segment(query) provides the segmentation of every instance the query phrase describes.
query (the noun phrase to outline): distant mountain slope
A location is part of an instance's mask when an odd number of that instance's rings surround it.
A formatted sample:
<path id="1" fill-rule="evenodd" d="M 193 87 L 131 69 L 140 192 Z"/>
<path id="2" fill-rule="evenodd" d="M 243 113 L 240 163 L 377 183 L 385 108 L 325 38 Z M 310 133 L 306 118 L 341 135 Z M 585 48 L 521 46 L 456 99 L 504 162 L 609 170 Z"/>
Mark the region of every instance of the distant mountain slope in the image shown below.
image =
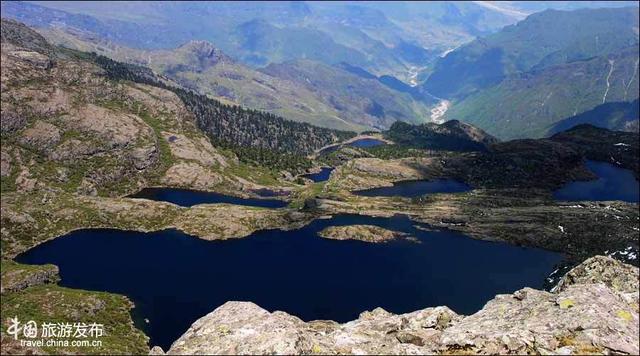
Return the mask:
<path id="1" fill-rule="evenodd" d="M 573 147 L 578 151 L 583 153 L 587 159 L 606 162 L 610 163 L 623 168 L 632 170 L 638 179 L 640 176 L 640 161 L 637 159 L 640 151 L 640 136 L 636 133 L 628 132 L 612 131 L 587 124 L 582 124 L 565 131 L 557 133 L 550 138 L 551 141 L 560 142 L 569 147 Z"/>
<path id="2" fill-rule="evenodd" d="M 143 49 L 173 48 L 190 40 L 208 40 L 233 57 L 253 66 L 298 59 L 310 59 L 332 64 L 344 61 L 364 68 L 377 75 L 392 75 L 406 81 L 426 63 L 431 63 L 441 53 L 472 39 L 476 35 L 489 33 L 516 21 L 516 17 L 470 2 L 443 2 L 424 4 L 409 2 L 380 3 L 372 2 L 114 2 L 24 2 L 2 1 L 2 14 L 39 27 L 62 26 L 90 32 L 121 45 Z"/>
<path id="3" fill-rule="evenodd" d="M 477 92 L 454 104 L 445 115 L 448 119 L 458 119 L 476 125 L 501 138 L 543 137 L 548 135 L 556 123 L 566 118 L 590 110 L 603 103 L 628 101 L 638 99 L 638 45 L 607 56 L 600 56 L 584 61 L 577 61 L 522 73 L 511 75 L 498 84 Z"/>
<path id="4" fill-rule="evenodd" d="M 584 124 L 589 124 L 598 127 L 621 131 L 633 131 L 638 132 L 639 128 L 640 110 L 640 104 L 638 99 L 632 102 L 612 102 L 599 105 L 593 109 L 565 119 L 556 123 L 550 131 L 552 133 L 557 133 L 571 128 L 577 125 Z"/>
<path id="5" fill-rule="evenodd" d="M 638 8 L 617 8 L 615 9 L 584 9 L 572 11 L 547 10 L 530 16 L 515 25 L 508 26 L 499 32 L 476 40 L 451 52 L 437 63 L 434 71 L 425 83 L 426 88 L 434 95 L 446 98 L 462 98 L 479 90 L 496 84 L 511 74 L 549 67 L 554 65 L 589 59 L 596 56 L 601 56 L 638 43 Z"/>
<path id="6" fill-rule="evenodd" d="M 638 8 L 605 8 L 568 11 L 549 10 L 534 14 L 515 25 L 505 27 L 502 31 L 474 41 L 453 51 L 439 61 L 423 87 L 429 92 L 453 102 L 445 115 L 445 119 L 456 119 L 472 123 L 503 139 L 547 136 L 556 122 L 592 109 L 598 105 L 609 102 L 629 102 L 638 98 Z"/>
<path id="7" fill-rule="evenodd" d="M 320 95 L 324 101 L 330 103 L 335 110 L 343 112 L 355 123 L 382 129 L 388 127 L 397 120 L 418 123 L 428 121 L 429 115 L 429 105 L 422 100 L 414 100 L 410 94 L 394 90 L 375 79 L 364 78 L 343 69 L 308 60 L 298 60 L 279 64 L 272 64 L 260 70 L 262 72 L 274 77 L 294 83 Z"/>
<path id="8" fill-rule="evenodd" d="M 51 42 L 71 48 L 102 54 L 118 60 L 148 66 L 189 88 L 195 89 L 228 103 L 239 104 L 250 108 L 268 111 L 293 120 L 331 128 L 360 131 L 375 128 L 386 128 L 396 120 L 423 122 L 429 120 L 429 108 L 435 101 L 430 98 L 383 85 L 376 79 L 366 79 L 337 67 L 330 66 L 311 61 L 300 61 L 321 70 L 305 69 L 305 78 L 310 78 L 316 85 L 311 85 L 296 75 L 304 66 L 297 68 L 290 63 L 283 65 L 279 71 L 255 70 L 232 59 L 207 41 L 190 41 L 173 50 L 138 50 L 116 45 L 87 33 L 76 30 L 54 28 L 49 30 L 40 30 Z M 375 105 L 380 105 L 384 114 L 374 112 Z M 286 68 L 292 72 L 286 73 Z"/>
<path id="9" fill-rule="evenodd" d="M 352 48 L 335 43 L 330 36 L 317 30 L 303 27 L 289 28 L 279 28 L 270 24 L 263 19 L 246 22 L 236 27 L 232 34 L 233 38 L 243 50 L 243 54 L 238 57 L 245 62 L 258 66 L 262 66 L 275 62 L 280 62 L 298 58 L 307 58 L 329 63 L 337 63 L 343 61 L 348 61 L 360 65 L 365 65 L 367 61 L 364 54 Z"/>

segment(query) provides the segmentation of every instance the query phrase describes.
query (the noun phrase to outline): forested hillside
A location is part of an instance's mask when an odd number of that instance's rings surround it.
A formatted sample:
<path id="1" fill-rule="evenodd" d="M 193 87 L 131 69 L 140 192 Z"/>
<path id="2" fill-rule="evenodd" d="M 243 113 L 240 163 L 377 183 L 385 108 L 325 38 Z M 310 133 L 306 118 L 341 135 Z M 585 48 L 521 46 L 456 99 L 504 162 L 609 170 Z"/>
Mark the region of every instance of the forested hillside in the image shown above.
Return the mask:
<path id="1" fill-rule="evenodd" d="M 172 91 L 180 97 L 190 111 L 195 115 L 198 125 L 216 145 L 232 149 L 241 159 L 276 168 L 298 169 L 307 167 L 309 163 L 304 156 L 323 146 L 352 137 L 356 133 L 320 128 L 307 124 L 290 121 L 277 116 L 259 111 L 246 109 L 236 106 L 223 104 L 204 95 L 163 83 L 152 71 L 145 67 L 117 62 L 103 56 L 89 54 L 89 58 L 106 70 L 106 75 L 112 80 L 126 80 L 158 86 Z"/>

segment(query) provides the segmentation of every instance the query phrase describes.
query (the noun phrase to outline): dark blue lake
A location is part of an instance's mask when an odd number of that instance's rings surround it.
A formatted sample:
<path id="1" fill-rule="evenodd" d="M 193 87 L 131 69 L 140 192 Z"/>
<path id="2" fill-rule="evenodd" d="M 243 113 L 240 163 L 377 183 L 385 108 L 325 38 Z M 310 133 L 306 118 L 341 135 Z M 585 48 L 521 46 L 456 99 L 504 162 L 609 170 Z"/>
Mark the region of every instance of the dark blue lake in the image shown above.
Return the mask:
<path id="1" fill-rule="evenodd" d="M 345 145 L 354 147 L 365 148 L 372 147 L 380 145 L 385 145 L 385 142 L 377 139 L 371 138 L 365 138 L 356 140 Z M 325 154 L 333 152 L 339 149 L 343 145 L 336 145 L 324 149 L 319 152 Z"/>
<path id="2" fill-rule="evenodd" d="M 330 178 L 331 172 L 335 169 L 332 167 L 322 167 L 320 171 L 320 172 L 302 175 L 302 177 L 304 177 L 310 179 L 314 182 L 320 182 L 328 180 Z"/>
<path id="3" fill-rule="evenodd" d="M 438 193 L 452 193 L 470 191 L 471 187 L 463 183 L 449 179 L 440 179 L 431 181 L 421 180 L 397 182 L 392 186 L 368 189 L 353 192 L 353 194 L 372 197 L 377 196 L 392 196 L 415 197 L 427 194 Z"/>
<path id="4" fill-rule="evenodd" d="M 200 204 L 225 203 L 248 206 L 264 207 L 269 208 L 280 208 L 289 205 L 286 201 L 271 199 L 245 198 L 231 196 L 218 193 L 175 188 L 145 188 L 140 191 L 127 197 L 132 198 L 140 198 L 158 201 L 164 201 L 173 203 L 182 206 L 189 207 Z"/>
<path id="5" fill-rule="evenodd" d="M 60 267 L 61 285 L 73 288 L 114 292 L 129 296 L 136 304 L 133 314 L 137 323 L 151 338 L 150 345 L 160 345 L 166 350 L 193 322 L 228 301 L 251 301 L 271 311 L 284 310 L 305 320 L 330 319 L 342 322 L 354 319 L 363 311 L 381 307 L 394 313 L 403 313 L 431 306 L 446 305 L 459 313 L 469 314 L 478 310 L 498 293 L 509 293 L 526 286 L 541 288 L 545 278 L 563 258 L 560 254 L 543 250 L 476 240 L 451 231 L 431 232 L 416 229 L 406 217 L 378 218 L 350 215 L 342 215 L 330 219 L 318 220 L 303 228 L 291 231 L 271 230 L 258 232 L 246 238 L 221 241 L 206 241 L 172 230 L 148 233 L 113 230 L 80 230 L 42 244 L 15 258 L 17 262 L 31 264 L 52 263 Z M 384 244 L 374 244 L 357 241 L 339 241 L 320 238 L 316 233 L 329 225 L 371 224 L 406 232 L 417 238 L 421 243 L 400 240 Z"/>
<path id="6" fill-rule="evenodd" d="M 571 182 L 554 192 L 554 198 L 558 200 L 567 201 L 576 201 L 587 200 L 596 201 L 619 200 L 629 202 L 639 202 L 640 198 L 639 187 L 640 183 L 636 180 L 632 171 L 620 168 L 606 162 L 586 161 L 586 167 L 599 177 L 596 180 Z"/>
<path id="7" fill-rule="evenodd" d="M 380 145 L 384 145 L 387 144 L 383 141 L 377 139 L 369 138 L 365 138 L 363 139 L 357 140 L 350 143 L 347 145 L 354 147 L 365 148 L 372 147 Z"/>

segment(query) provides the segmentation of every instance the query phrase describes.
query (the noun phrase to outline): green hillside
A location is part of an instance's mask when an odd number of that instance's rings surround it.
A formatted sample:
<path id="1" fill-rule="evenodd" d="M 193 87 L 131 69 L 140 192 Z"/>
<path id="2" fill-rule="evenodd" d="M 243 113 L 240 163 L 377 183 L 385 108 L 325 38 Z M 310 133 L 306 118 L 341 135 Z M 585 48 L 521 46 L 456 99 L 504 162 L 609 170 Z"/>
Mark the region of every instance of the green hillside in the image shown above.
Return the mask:
<path id="1" fill-rule="evenodd" d="M 298 60 L 279 64 L 272 64 L 260 70 L 270 76 L 291 82 L 321 96 L 323 101 L 329 103 L 336 110 L 356 124 L 379 128 L 386 128 L 398 120 L 408 122 L 419 123 L 429 120 L 429 105 L 435 103 L 424 100 L 416 100 L 409 94 L 394 90 L 376 79 L 367 79 L 343 69 L 308 60 Z"/>
<path id="2" fill-rule="evenodd" d="M 428 91 L 437 96 L 447 98 L 461 98 L 498 83 L 510 75 L 548 67 L 559 64 L 589 59 L 596 56 L 601 56 L 638 43 L 638 8 L 617 8 L 615 9 L 584 9 L 572 11 L 549 10 L 533 14 L 515 25 L 508 26 L 498 33 L 480 38 L 450 53 L 436 64 L 435 69 L 425 84 Z"/>
<path id="3" fill-rule="evenodd" d="M 447 119 L 457 119 L 477 126 L 502 139 L 537 137 L 547 136 L 556 123 L 564 119 L 589 110 L 604 103 L 630 101 L 638 98 L 638 46 L 634 46 L 608 56 L 601 56 L 585 61 L 578 61 L 523 73 L 511 75 L 498 84 L 477 92 L 454 104 L 445 115 Z"/>
<path id="4" fill-rule="evenodd" d="M 556 123 L 550 131 L 556 133 L 564 131 L 581 124 L 590 124 L 594 126 L 619 131 L 633 131 L 638 132 L 639 128 L 640 108 L 640 104 L 638 99 L 632 102 L 612 102 L 599 105 L 593 109 L 565 119 Z"/>

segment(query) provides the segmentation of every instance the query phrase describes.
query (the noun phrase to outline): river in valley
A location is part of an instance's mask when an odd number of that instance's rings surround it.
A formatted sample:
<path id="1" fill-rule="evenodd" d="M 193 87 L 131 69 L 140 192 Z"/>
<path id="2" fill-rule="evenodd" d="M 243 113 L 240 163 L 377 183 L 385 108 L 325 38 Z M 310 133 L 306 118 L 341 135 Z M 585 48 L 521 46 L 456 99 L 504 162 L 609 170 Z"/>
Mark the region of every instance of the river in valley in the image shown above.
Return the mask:
<path id="1" fill-rule="evenodd" d="M 147 233 L 106 229 L 79 230 L 42 244 L 16 257 L 17 262 L 29 264 L 51 263 L 60 267 L 61 286 L 125 294 L 136 304 L 133 314 L 137 325 L 151 337 L 150 345 L 159 345 L 165 350 L 196 320 L 228 301 L 251 301 L 271 311 L 282 310 L 306 320 L 327 319 L 343 322 L 357 318 L 360 312 L 380 307 L 395 313 L 403 313 L 432 306 L 445 305 L 460 313 L 469 314 L 478 310 L 498 293 L 510 293 L 526 286 L 541 289 L 545 278 L 564 257 L 560 254 L 539 249 L 518 247 L 508 244 L 476 240 L 452 231 L 427 231 L 419 229 L 406 217 L 378 218 L 354 215 L 341 215 L 326 219 L 316 220 L 303 228 L 289 231 L 273 230 L 259 231 L 245 238 L 220 241 L 205 241 L 172 229 Z M 408 233 L 419 241 L 399 240 L 378 244 L 350 240 L 342 241 L 320 238 L 317 233 L 328 226 L 368 224 Z"/>

